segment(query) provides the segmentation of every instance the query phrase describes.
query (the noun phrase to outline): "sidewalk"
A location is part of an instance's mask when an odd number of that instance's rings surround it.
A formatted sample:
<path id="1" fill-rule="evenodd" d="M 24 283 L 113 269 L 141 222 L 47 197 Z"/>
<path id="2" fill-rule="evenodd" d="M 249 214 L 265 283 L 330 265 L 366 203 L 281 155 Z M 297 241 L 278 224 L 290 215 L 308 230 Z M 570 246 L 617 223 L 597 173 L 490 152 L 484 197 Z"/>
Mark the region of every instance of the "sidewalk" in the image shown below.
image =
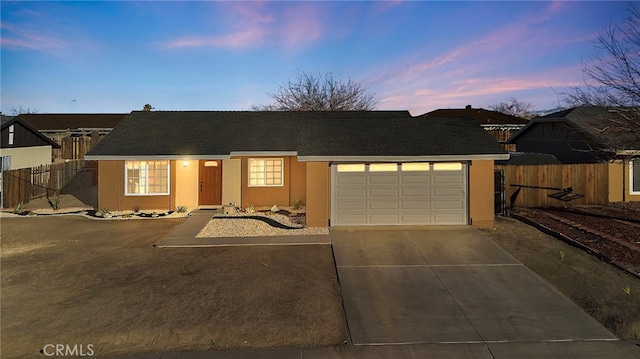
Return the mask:
<path id="1" fill-rule="evenodd" d="M 129 356 L 110 357 L 114 359 L 127 359 L 131 358 L 152 359 L 284 359 L 363 359 L 390 358 L 397 359 L 444 358 L 505 359 L 531 359 L 535 358 L 546 359 L 602 359 L 606 358 L 627 359 L 632 359 L 640 357 L 640 341 L 568 341 L 566 342 L 520 342 L 498 343 L 447 343 L 369 346 L 365 345 L 343 345 L 331 347 L 305 348 L 292 348 L 249 350 L 163 353 Z"/>

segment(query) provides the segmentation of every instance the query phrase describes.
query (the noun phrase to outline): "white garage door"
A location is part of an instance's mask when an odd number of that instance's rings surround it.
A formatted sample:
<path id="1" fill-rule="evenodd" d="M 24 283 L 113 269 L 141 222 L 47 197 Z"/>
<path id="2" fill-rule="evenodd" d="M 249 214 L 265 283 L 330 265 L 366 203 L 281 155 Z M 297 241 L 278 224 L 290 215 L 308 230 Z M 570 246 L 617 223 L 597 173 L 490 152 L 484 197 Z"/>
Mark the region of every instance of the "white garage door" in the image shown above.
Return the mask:
<path id="1" fill-rule="evenodd" d="M 457 163 L 385 163 L 363 164 L 332 164 L 332 208 L 331 225 L 357 225 L 420 224 L 447 225 L 467 224 L 467 164 Z"/>

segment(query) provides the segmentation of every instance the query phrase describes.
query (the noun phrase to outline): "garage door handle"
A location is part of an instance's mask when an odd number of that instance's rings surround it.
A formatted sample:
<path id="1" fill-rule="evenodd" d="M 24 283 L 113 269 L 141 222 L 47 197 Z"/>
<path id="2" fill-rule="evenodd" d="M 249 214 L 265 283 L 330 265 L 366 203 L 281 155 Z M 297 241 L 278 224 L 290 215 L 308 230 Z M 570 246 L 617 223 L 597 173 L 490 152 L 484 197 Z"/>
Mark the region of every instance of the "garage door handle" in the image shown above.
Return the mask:
<path id="1" fill-rule="evenodd" d="M 200 185 L 200 192 L 204 191 L 203 190 L 203 183 L 201 180 Z"/>

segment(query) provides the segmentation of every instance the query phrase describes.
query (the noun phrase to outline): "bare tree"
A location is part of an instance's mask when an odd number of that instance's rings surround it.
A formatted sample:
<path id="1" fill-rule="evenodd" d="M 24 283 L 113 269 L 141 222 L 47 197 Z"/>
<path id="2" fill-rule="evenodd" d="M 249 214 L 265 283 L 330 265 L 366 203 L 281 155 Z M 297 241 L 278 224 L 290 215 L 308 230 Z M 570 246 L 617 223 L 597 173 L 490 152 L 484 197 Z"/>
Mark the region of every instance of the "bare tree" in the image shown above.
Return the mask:
<path id="1" fill-rule="evenodd" d="M 508 97 L 505 101 L 498 103 L 488 105 L 489 109 L 509 115 L 523 118 L 527 119 L 531 119 L 534 115 L 535 106 L 532 104 L 527 102 L 521 101 L 514 97 Z"/>
<path id="2" fill-rule="evenodd" d="M 597 132 L 600 139 L 624 138 L 629 150 L 637 147 L 640 141 L 640 9 L 636 4 L 627 3 L 626 15 L 622 24 L 611 24 L 601 31 L 596 41 L 596 52 L 589 61 L 582 65 L 584 85 L 571 88 L 569 92 L 560 94 L 564 103 L 569 107 L 584 106 L 597 106 L 606 109 L 609 115 L 599 121 Z M 607 150 L 623 150 L 620 148 L 610 148 Z"/>
<path id="3" fill-rule="evenodd" d="M 35 109 L 28 108 L 24 108 L 21 106 L 17 107 L 19 108 L 13 107 L 11 107 L 9 111 L 13 116 L 17 116 L 23 114 L 33 114 L 37 113 L 37 110 Z"/>
<path id="4" fill-rule="evenodd" d="M 330 72 L 323 75 L 298 72 L 297 78 L 293 80 L 288 80 L 279 85 L 277 93 L 269 94 L 273 99 L 275 103 L 264 105 L 251 106 L 252 110 L 261 111 L 345 111 L 362 110 L 366 111 L 375 109 L 376 101 L 373 95 L 367 93 L 365 86 L 360 82 L 356 82 L 349 78 L 347 80 L 337 79 Z"/>

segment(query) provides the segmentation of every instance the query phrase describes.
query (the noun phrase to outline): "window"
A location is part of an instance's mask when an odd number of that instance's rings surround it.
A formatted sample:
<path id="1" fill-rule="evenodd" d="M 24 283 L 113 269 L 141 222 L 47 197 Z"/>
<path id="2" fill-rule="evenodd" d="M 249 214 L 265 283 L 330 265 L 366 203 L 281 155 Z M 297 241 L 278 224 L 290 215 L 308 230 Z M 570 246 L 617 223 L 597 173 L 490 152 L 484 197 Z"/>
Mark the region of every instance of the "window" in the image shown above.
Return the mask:
<path id="1" fill-rule="evenodd" d="M 462 163 L 447 163 L 444 162 L 440 163 L 434 163 L 433 166 L 434 171 L 458 171 L 462 170 Z"/>
<path id="2" fill-rule="evenodd" d="M 640 194 L 640 159 L 635 159 L 630 161 L 630 169 L 629 167 L 630 175 L 630 194 Z"/>
<path id="3" fill-rule="evenodd" d="M 9 133 L 8 136 L 8 145 L 13 145 L 14 143 L 14 139 L 15 125 L 10 125 L 8 129 Z"/>
<path id="4" fill-rule="evenodd" d="M 169 161 L 125 161 L 125 195 L 164 195 L 169 194 Z"/>
<path id="5" fill-rule="evenodd" d="M 365 170 L 365 164 L 338 164 L 337 167 L 337 172 L 364 172 Z"/>
<path id="6" fill-rule="evenodd" d="M 402 163 L 401 167 L 403 172 L 416 171 L 429 171 L 430 169 L 429 163 Z"/>
<path id="7" fill-rule="evenodd" d="M 398 168 L 397 164 L 395 163 L 375 163 L 369 165 L 369 172 L 396 172 Z"/>
<path id="8" fill-rule="evenodd" d="M 284 168 L 283 159 L 249 159 L 248 163 L 249 169 L 249 187 L 260 187 L 279 186 L 283 186 Z"/>

